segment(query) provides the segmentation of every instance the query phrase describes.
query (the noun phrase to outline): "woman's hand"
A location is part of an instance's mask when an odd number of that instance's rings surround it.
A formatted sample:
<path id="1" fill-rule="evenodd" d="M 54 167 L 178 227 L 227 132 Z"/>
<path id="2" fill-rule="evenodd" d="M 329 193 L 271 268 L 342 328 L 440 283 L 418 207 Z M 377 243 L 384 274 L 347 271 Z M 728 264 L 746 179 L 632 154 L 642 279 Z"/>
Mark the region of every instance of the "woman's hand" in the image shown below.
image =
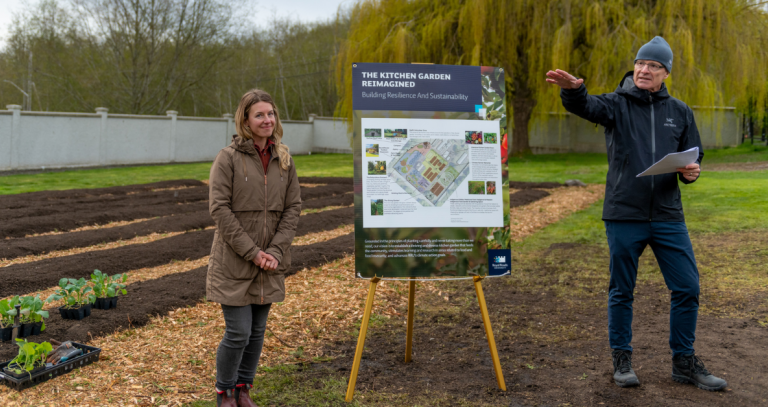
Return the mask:
<path id="1" fill-rule="evenodd" d="M 682 173 L 685 178 L 689 181 L 695 181 L 699 177 L 701 170 L 699 164 L 694 163 L 688 165 L 685 167 L 675 169 L 679 172 Z"/>
<path id="2" fill-rule="evenodd" d="M 547 77 L 546 81 L 549 83 L 555 84 L 564 89 L 577 89 L 583 84 L 584 80 L 582 79 L 577 79 L 573 76 L 565 71 L 557 69 L 553 71 L 550 70 L 546 73 Z"/>
<path id="3" fill-rule="evenodd" d="M 265 270 L 270 271 L 276 270 L 279 264 L 279 262 L 272 255 L 268 254 L 263 251 L 259 251 L 258 255 L 253 260 L 254 264 Z"/>

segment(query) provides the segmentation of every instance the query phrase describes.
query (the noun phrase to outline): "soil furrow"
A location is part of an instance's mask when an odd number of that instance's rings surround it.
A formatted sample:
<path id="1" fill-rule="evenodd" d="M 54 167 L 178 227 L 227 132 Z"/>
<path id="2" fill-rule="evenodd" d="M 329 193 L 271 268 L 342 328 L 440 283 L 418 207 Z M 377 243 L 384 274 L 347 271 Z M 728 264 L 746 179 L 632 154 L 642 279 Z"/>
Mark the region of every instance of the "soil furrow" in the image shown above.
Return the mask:
<path id="1" fill-rule="evenodd" d="M 115 221 L 120 221 L 144 218 L 153 218 L 158 216 L 175 215 L 194 212 L 208 211 L 208 200 L 185 204 L 179 203 L 170 203 L 159 205 L 145 205 L 139 202 L 132 206 L 106 211 L 87 213 L 74 213 L 28 218 L 18 218 L 5 221 L 0 227 L 0 240 L 9 237 L 23 237 L 30 234 L 47 232 L 55 230 L 69 230 L 89 225 L 104 224 Z"/>
<path id="2" fill-rule="evenodd" d="M 101 310 L 93 310 L 91 316 L 79 321 L 63 320 L 55 309 L 50 310 L 50 318 L 46 321 L 47 329 L 42 335 L 29 338 L 37 342 L 51 338 L 62 340 L 71 340 L 86 343 L 98 336 L 109 334 L 117 330 L 144 325 L 155 315 L 163 315 L 174 309 L 194 304 L 202 300 L 205 293 L 205 284 L 207 267 L 200 267 L 186 272 L 171 274 L 157 279 L 138 282 L 127 286 L 128 295 L 120 297 L 117 309 L 105 311 Z M 354 249 L 354 234 L 349 234 L 325 242 L 292 248 L 292 256 L 295 260 L 286 276 L 291 276 L 306 268 L 312 268 L 342 257 L 346 254 L 352 253 Z M 18 346 L 4 341 L 0 346 L 0 360 L 11 359 L 18 351 Z"/>
<path id="3" fill-rule="evenodd" d="M 302 184 L 342 184 L 347 185 L 351 187 L 353 184 L 353 178 L 343 177 L 299 177 L 299 182 Z"/>
<path id="4" fill-rule="evenodd" d="M 205 186 L 200 180 L 183 179 L 179 180 L 164 181 L 152 183 L 89 189 L 77 189 L 53 191 L 43 191 L 1 196 L 0 197 L 0 209 L 16 209 L 48 204 L 60 200 L 79 199 L 104 195 L 127 195 L 131 193 L 151 191 L 157 189 L 184 187 Z"/>
<path id="5" fill-rule="evenodd" d="M 209 254 L 215 230 L 204 230 L 184 234 L 144 244 L 136 244 L 112 249 L 89 252 L 8 266 L 0 269 L 0 277 L 4 283 L 0 287 L 0 298 L 21 293 L 30 292 L 43 287 L 55 286 L 61 278 L 74 278 L 87 277 L 95 269 L 99 269 L 111 275 L 151 266 L 167 263 L 173 260 L 196 259 Z M 297 235 L 332 229 L 340 225 L 330 223 L 326 219 L 349 222 L 348 212 L 350 208 L 345 208 L 340 210 L 323 212 L 306 216 L 307 220 L 297 229 Z M 303 259 L 295 256 L 294 264 L 299 264 Z M 315 254 L 309 253 L 311 259 Z"/>
<path id="6" fill-rule="evenodd" d="M 170 203 L 185 203 L 208 200 L 208 187 L 204 186 L 174 190 L 170 190 L 114 196 L 102 196 L 92 197 L 87 200 L 59 201 L 50 201 L 37 206 L 18 209 L 10 209 L 0 210 L 0 220 L 19 218 L 45 217 L 66 214 L 70 216 L 95 212 L 112 211 L 119 208 L 129 207 L 138 205 L 147 206 L 160 205 Z"/>
<path id="7" fill-rule="evenodd" d="M 0 258 L 10 259 L 23 256 L 35 255 L 55 251 L 81 247 L 86 247 L 105 242 L 110 242 L 148 235 L 152 233 L 163 233 L 189 231 L 213 226 L 214 222 L 207 211 L 202 211 L 191 213 L 153 219 L 144 222 L 118 227 L 92 230 L 63 234 L 8 240 L 0 249 Z M 296 236 L 334 229 L 341 225 L 352 224 L 354 217 L 354 208 L 343 208 L 318 213 L 301 215 L 297 229 Z"/>
<path id="8" fill-rule="evenodd" d="M 321 186 L 310 188 L 301 188 L 301 197 L 303 201 L 326 197 L 333 195 L 342 195 L 353 191 L 352 185 L 334 184 L 328 184 L 330 185 Z"/>
<path id="9" fill-rule="evenodd" d="M 350 193 L 345 194 L 309 200 L 302 202 L 302 210 L 309 209 L 318 209 L 323 208 L 329 206 L 348 206 L 354 204 L 354 194 Z"/>

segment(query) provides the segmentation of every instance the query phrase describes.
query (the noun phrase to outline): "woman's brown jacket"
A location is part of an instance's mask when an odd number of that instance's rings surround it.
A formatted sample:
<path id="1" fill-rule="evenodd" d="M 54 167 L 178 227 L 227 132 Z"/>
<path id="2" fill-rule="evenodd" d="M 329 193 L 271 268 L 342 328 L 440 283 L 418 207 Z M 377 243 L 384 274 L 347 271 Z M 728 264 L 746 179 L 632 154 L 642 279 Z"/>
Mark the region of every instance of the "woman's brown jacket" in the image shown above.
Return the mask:
<path id="1" fill-rule="evenodd" d="M 285 296 L 284 274 L 291 264 L 290 246 L 297 226 L 301 208 L 300 187 L 293 159 L 289 170 L 281 170 L 275 146 L 271 146 L 272 157 L 265 175 L 261 160 L 251 140 L 246 140 L 234 135 L 232 144 L 219 152 L 211 168 L 209 183 L 209 209 L 216 226 L 216 230 L 209 260 L 206 287 L 207 300 L 231 306 L 242 306 L 252 304 L 263 304 L 283 301 Z M 260 249 L 273 256 L 279 261 L 278 269 L 273 271 L 262 270 L 252 262 Z"/>

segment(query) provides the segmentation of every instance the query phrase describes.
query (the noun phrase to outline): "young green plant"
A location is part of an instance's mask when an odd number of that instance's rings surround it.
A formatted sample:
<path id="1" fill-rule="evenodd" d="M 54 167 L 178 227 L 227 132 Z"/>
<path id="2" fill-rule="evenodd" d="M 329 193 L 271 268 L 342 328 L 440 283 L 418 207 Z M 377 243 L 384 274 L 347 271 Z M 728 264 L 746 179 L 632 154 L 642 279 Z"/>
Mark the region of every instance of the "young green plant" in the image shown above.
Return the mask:
<path id="1" fill-rule="evenodd" d="M 62 278 L 59 282 L 59 288 L 50 296 L 45 301 L 47 302 L 64 299 L 66 309 L 67 308 L 77 308 L 83 305 L 95 302 L 97 296 L 92 293 L 93 291 L 92 287 L 87 286 L 87 282 L 83 277 L 77 280 L 73 279 Z"/>
<path id="2" fill-rule="evenodd" d="M 7 368 L 17 375 L 21 374 L 24 372 L 30 372 L 36 368 L 42 366 L 44 366 L 47 355 L 53 350 L 52 345 L 48 342 L 39 343 L 28 342 L 24 339 L 18 339 L 17 337 L 16 342 L 20 349 L 18 355 L 8 363 Z"/>
<path id="3" fill-rule="evenodd" d="M 18 295 L 12 298 L 6 299 L 0 301 L 0 328 L 12 327 L 14 323 L 14 320 L 17 314 L 17 310 L 15 309 L 15 305 L 20 303 L 20 299 Z"/>
<path id="4" fill-rule="evenodd" d="M 97 298 L 109 298 L 114 297 L 121 293 L 124 295 L 128 292 L 125 290 L 126 284 L 122 284 L 127 280 L 127 275 L 123 274 L 117 274 L 110 277 L 106 274 L 97 269 L 91 275 L 91 282 L 94 284 L 93 289 Z"/>
<path id="5" fill-rule="evenodd" d="M 41 331 L 45 329 L 45 322 L 42 320 L 49 317 L 49 312 L 44 310 L 43 309 L 44 302 L 40 299 L 39 294 L 33 297 L 31 296 L 22 297 L 20 302 L 21 304 L 20 312 L 21 316 L 21 323 L 35 323 L 42 322 Z"/>

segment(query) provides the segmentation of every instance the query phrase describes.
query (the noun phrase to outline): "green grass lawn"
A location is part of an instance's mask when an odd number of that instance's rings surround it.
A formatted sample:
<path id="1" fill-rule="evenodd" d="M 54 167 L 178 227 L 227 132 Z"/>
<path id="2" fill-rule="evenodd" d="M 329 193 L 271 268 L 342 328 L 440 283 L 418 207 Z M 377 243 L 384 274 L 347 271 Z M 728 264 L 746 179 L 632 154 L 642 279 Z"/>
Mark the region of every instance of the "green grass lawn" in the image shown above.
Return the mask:
<path id="1" fill-rule="evenodd" d="M 607 155 L 603 153 L 585 153 L 579 154 L 570 153 L 566 154 L 531 155 L 520 158 L 509 158 L 509 179 L 515 181 L 538 182 L 563 182 L 568 179 L 578 179 L 587 183 L 604 183 L 608 168 Z M 706 166 L 712 164 L 746 162 L 768 162 L 768 147 L 745 143 L 737 147 L 706 150 L 703 161 L 703 169 L 706 173 Z"/>
<path id="2" fill-rule="evenodd" d="M 203 180 L 208 179 L 211 162 L 201 163 L 127 167 L 104 169 L 84 169 L 67 171 L 12 175 L 0 177 L 0 195 L 12 194 L 45 190 L 60 190 L 80 188 L 96 188 L 135 184 L 150 183 L 159 181 L 181 179 L 194 179 Z M 297 167 L 298 175 L 304 177 L 324 176 L 345 177 L 353 177 L 352 154 L 314 154 L 293 157 Z"/>

